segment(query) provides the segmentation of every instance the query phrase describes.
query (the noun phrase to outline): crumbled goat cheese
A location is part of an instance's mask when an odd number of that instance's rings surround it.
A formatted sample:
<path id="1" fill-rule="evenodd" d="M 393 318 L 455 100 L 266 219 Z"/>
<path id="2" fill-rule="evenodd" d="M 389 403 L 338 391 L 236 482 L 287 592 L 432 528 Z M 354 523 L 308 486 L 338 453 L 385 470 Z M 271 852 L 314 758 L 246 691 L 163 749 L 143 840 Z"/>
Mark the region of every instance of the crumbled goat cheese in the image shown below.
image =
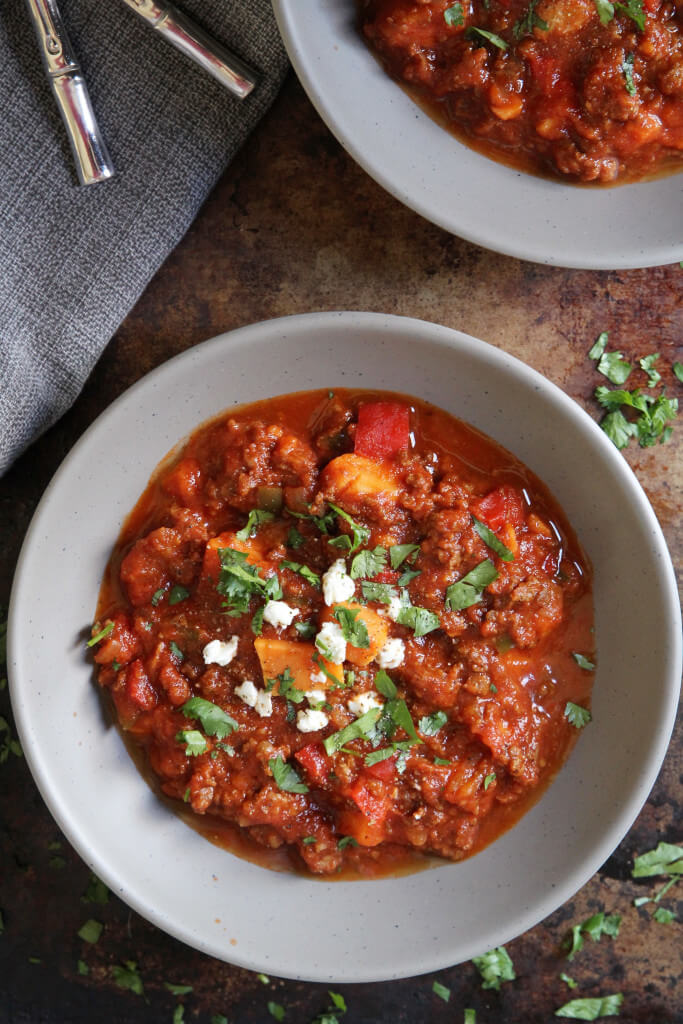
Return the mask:
<path id="1" fill-rule="evenodd" d="M 306 698 L 310 705 L 320 704 L 326 700 L 326 693 L 324 690 L 314 689 L 306 692 Z"/>
<path id="2" fill-rule="evenodd" d="M 376 661 L 380 668 L 385 669 L 393 669 L 398 667 L 404 662 L 405 650 L 404 641 L 399 638 L 389 638 L 377 655 Z"/>
<path id="3" fill-rule="evenodd" d="M 253 708 L 256 704 L 259 692 L 257 688 L 251 680 L 244 680 L 239 686 L 235 687 L 234 692 L 244 703 Z"/>
<path id="4" fill-rule="evenodd" d="M 322 577 L 323 596 L 326 605 L 331 606 L 349 600 L 355 593 L 355 582 L 346 572 L 345 562 L 343 558 L 339 558 L 331 565 Z"/>
<path id="5" fill-rule="evenodd" d="M 321 710 L 308 709 L 297 712 L 297 730 L 304 733 L 315 732 L 321 730 L 328 724 L 329 720 L 327 715 Z"/>
<path id="6" fill-rule="evenodd" d="M 265 604 L 263 617 L 265 621 L 277 628 L 281 628 L 289 626 L 293 620 L 299 613 L 299 609 L 293 608 L 284 601 L 276 600 L 270 600 Z"/>
<path id="7" fill-rule="evenodd" d="M 328 678 L 324 672 L 320 671 L 321 672 L 310 673 L 310 681 L 315 684 L 326 684 Z"/>
<path id="8" fill-rule="evenodd" d="M 254 708 L 254 709 L 260 717 L 269 717 L 273 714 L 272 697 L 271 693 L 264 690 L 259 690 Z"/>
<path id="9" fill-rule="evenodd" d="M 399 595 L 393 595 L 387 609 L 387 615 L 395 622 L 397 622 L 400 612 L 406 606 Z"/>
<path id="10" fill-rule="evenodd" d="M 346 655 L 346 642 L 341 628 L 339 624 L 335 622 L 325 622 L 316 637 L 316 646 L 320 652 L 334 664 L 339 665 L 344 662 Z"/>
<path id="11" fill-rule="evenodd" d="M 359 717 L 374 708 L 383 708 L 383 703 L 374 693 L 368 692 L 363 692 L 355 695 L 347 701 L 348 710 L 353 714 Z"/>
<path id="12" fill-rule="evenodd" d="M 203 649 L 203 659 L 206 665 L 216 664 L 222 667 L 229 665 L 237 653 L 239 639 L 236 635 L 226 642 L 217 639 L 209 642 Z"/>

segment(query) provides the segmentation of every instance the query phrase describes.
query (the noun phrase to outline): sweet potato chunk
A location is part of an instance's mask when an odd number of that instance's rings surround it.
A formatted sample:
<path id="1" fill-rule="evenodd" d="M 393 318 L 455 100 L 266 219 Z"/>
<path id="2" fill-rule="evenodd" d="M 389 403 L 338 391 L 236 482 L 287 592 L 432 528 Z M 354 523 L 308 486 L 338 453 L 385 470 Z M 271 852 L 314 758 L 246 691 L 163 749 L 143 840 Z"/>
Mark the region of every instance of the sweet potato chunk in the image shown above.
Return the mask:
<path id="1" fill-rule="evenodd" d="M 351 601 L 345 601 L 325 609 L 322 615 L 323 621 L 339 622 L 334 613 L 335 609 L 341 607 L 357 613 L 357 619 L 362 621 L 366 626 L 370 642 L 367 648 L 356 647 L 347 642 L 346 660 L 359 667 L 364 667 L 374 660 L 388 639 L 388 624 L 386 619 L 370 608 Z"/>
<path id="2" fill-rule="evenodd" d="M 387 463 L 378 462 L 361 455 L 349 453 L 337 457 L 327 464 L 320 477 L 320 488 L 328 498 L 343 505 L 345 498 L 353 500 L 382 495 L 391 496 L 398 494 L 399 486 L 390 467 Z"/>
<path id="3" fill-rule="evenodd" d="M 326 675 L 326 683 L 314 682 L 311 677 L 318 676 L 322 671 L 320 664 L 341 684 L 343 680 L 342 666 L 336 666 L 321 657 L 312 643 L 290 641 L 285 639 L 260 637 L 255 639 L 254 644 L 260 662 L 264 680 L 275 678 L 287 669 L 294 678 L 294 686 L 305 692 L 317 688 L 325 688 L 333 682 Z M 314 661 L 314 654 L 320 662 Z"/>

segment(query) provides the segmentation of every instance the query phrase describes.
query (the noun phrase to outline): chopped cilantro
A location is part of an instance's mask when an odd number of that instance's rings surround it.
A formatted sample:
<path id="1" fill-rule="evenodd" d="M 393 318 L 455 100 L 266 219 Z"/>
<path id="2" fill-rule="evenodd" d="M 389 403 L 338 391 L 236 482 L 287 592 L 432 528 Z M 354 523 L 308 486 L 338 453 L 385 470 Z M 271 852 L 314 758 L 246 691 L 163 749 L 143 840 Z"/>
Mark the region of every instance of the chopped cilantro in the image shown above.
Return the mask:
<path id="1" fill-rule="evenodd" d="M 438 615 L 431 611 L 425 608 L 408 604 L 401 609 L 396 620 L 398 623 L 412 629 L 416 638 L 427 634 L 440 626 L 440 620 Z"/>
<path id="2" fill-rule="evenodd" d="M 632 364 L 625 360 L 621 352 L 618 351 L 614 352 L 604 352 L 597 364 L 597 370 L 605 376 L 613 384 L 620 386 L 625 383 L 633 368 Z"/>
<path id="3" fill-rule="evenodd" d="M 683 875 L 683 847 L 663 842 L 660 842 L 656 848 L 635 858 L 632 874 L 633 878 L 661 875 Z"/>
<path id="4" fill-rule="evenodd" d="M 608 332 L 601 332 L 598 336 L 595 342 L 588 353 L 588 357 L 595 360 L 599 360 L 604 353 L 608 342 Z"/>
<path id="5" fill-rule="evenodd" d="M 621 70 L 624 77 L 625 87 L 626 92 L 631 96 L 635 96 L 637 91 L 633 76 L 633 69 L 635 57 L 633 53 L 628 53 L 621 65 Z M 649 386 L 653 386 L 657 383 L 657 379 L 662 379 L 655 370 L 656 378 Z M 642 365 L 643 361 L 640 360 L 641 368 L 646 369 Z"/>
<path id="6" fill-rule="evenodd" d="M 439 982 L 435 980 L 432 985 L 432 992 L 445 1002 L 450 1001 L 451 990 Z"/>
<path id="7" fill-rule="evenodd" d="M 371 766 L 388 759 L 398 753 L 406 753 L 414 744 L 414 740 L 404 741 L 391 743 L 388 747 L 373 751 L 367 754 L 364 759 L 365 766 Z"/>
<path id="8" fill-rule="evenodd" d="M 619 1015 L 624 996 L 620 993 L 602 997 L 588 998 L 581 998 L 570 1001 L 555 1012 L 555 1016 L 567 1018 L 592 1021 L 604 1017 Z"/>
<path id="9" fill-rule="evenodd" d="M 385 568 L 387 556 L 387 552 L 385 548 L 381 546 L 377 546 L 372 550 L 364 550 L 357 553 L 351 562 L 350 575 L 352 579 L 366 578 L 371 578 L 375 576 Z"/>
<path id="10" fill-rule="evenodd" d="M 683 363 L 677 361 L 673 363 L 672 368 L 674 374 L 679 382 L 683 383 Z"/>
<path id="11" fill-rule="evenodd" d="M 434 756 L 434 764 L 441 766 L 448 766 L 452 763 L 449 760 Z"/>
<path id="12" fill-rule="evenodd" d="M 187 756 L 199 756 L 207 752 L 208 746 L 206 739 L 199 730 L 180 730 L 175 737 L 178 741 L 185 744 L 185 752 Z"/>
<path id="13" fill-rule="evenodd" d="M 448 720 L 448 715 L 443 711 L 436 711 L 422 718 L 419 722 L 417 728 L 423 735 L 430 736 L 436 735 Z"/>
<path id="14" fill-rule="evenodd" d="M 238 723 L 219 706 L 201 697 L 191 697 L 180 709 L 185 717 L 199 720 L 205 733 L 220 740 L 226 738 L 239 728 Z"/>
<path id="15" fill-rule="evenodd" d="M 83 960 L 79 959 L 77 961 L 77 970 L 79 975 L 83 976 L 87 976 L 89 973 L 89 967 Z"/>
<path id="16" fill-rule="evenodd" d="M 578 987 L 578 983 L 574 979 L 565 973 L 563 971 L 560 975 L 560 979 L 565 982 L 570 989 L 575 989 Z"/>
<path id="17" fill-rule="evenodd" d="M 159 588 L 153 593 L 151 600 L 151 604 L 155 607 L 157 607 L 163 598 L 165 593 L 164 588 Z"/>
<path id="18" fill-rule="evenodd" d="M 305 693 L 293 685 L 295 680 L 288 667 L 274 679 L 267 680 L 267 690 L 272 690 L 277 682 L 278 686 L 278 691 L 279 695 L 294 703 L 299 704 L 305 699 Z"/>
<path id="19" fill-rule="evenodd" d="M 476 1024 L 476 1014 L 475 1010 L 467 1007 L 464 1011 L 464 1017 L 463 1024 Z"/>
<path id="20" fill-rule="evenodd" d="M 314 572 L 307 566 L 303 564 L 287 560 L 280 561 L 280 568 L 287 568 L 300 575 L 312 585 L 318 588 L 321 586 L 321 579 L 319 575 Z"/>
<path id="21" fill-rule="evenodd" d="M 265 609 L 265 605 L 261 605 L 257 610 L 252 617 L 251 624 L 251 629 L 254 636 L 260 636 L 262 633 Z"/>
<path id="22" fill-rule="evenodd" d="M 258 567 L 247 563 L 247 554 L 230 548 L 219 549 L 221 570 L 217 588 L 218 592 L 226 598 L 226 605 L 242 613 L 246 613 L 252 596 L 257 595 L 265 599 L 280 599 L 283 594 L 276 575 L 264 580 L 261 576 Z"/>
<path id="23" fill-rule="evenodd" d="M 183 1024 L 184 1018 L 184 1008 L 183 1004 L 178 1004 L 175 1008 L 173 1014 L 172 1020 L 172 1024 Z"/>
<path id="24" fill-rule="evenodd" d="M 407 586 L 410 582 L 421 574 L 422 570 L 406 568 L 399 578 L 398 583 L 399 586 L 403 587 Z"/>
<path id="25" fill-rule="evenodd" d="M 464 16 L 462 3 L 457 2 L 444 10 L 444 22 L 450 27 L 459 27 L 464 25 Z"/>
<path id="26" fill-rule="evenodd" d="M 585 671 L 595 671 L 595 664 L 589 660 L 586 656 L 578 652 L 572 652 L 572 655 L 578 666 Z"/>
<path id="27" fill-rule="evenodd" d="M 359 616 L 361 612 L 357 609 L 350 609 L 340 605 L 335 605 L 333 612 L 334 616 L 341 628 L 344 639 L 353 646 L 360 649 L 366 649 L 370 647 L 370 640 L 367 627 L 364 621 Z"/>
<path id="28" fill-rule="evenodd" d="M 659 906 L 652 915 L 654 920 L 662 924 L 670 924 L 676 920 L 676 916 L 673 911 Z"/>
<path id="29" fill-rule="evenodd" d="M 275 517 L 273 512 L 257 509 L 253 509 L 249 512 L 247 522 L 243 528 L 235 534 L 237 539 L 244 542 L 251 538 L 256 532 L 259 526 L 266 522 L 272 521 Z"/>
<path id="30" fill-rule="evenodd" d="M 513 34 L 517 40 L 533 33 L 534 28 L 538 28 L 542 31 L 548 31 L 549 27 L 547 22 L 545 21 L 536 13 L 535 8 L 538 0 L 531 0 L 529 7 L 525 15 L 517 21 L 513 27 Z"/>
<path id="31" fill-rule="evenodd" d="M 312 836 L 307 836 L 302 838 L 302 845 L 308 845 L 315 844 L 317 841 L 316 837 L 311 835 Z"/>
<path id="32" fill-rule="evenodd" d="M 484 779 L 483 785 L 485 792 L 489 787 L 496 779 L 496 773 L 489 773 Z"/>
<path id="33" fill-rule="evenodd" d="M 577 925 L 574 925 L 564 940 L 564 946 L 567 951 L 567 959 L 571 961 L 583 947 L 583 935 L 589 936 L 593 942 L 598 942 L 604 934 L 613 938 L 618 936 L 622 918 L 618 915 L 605 915 L 604 912 L 599 912 Z"/>
<path id="34" fill-rule="evenodd" d="M 100 904 L 106 904 L 109 900 L 109 891 L 106 885 L 93 873 L 91 873 L 87 887 L 84 894 L 81 898 L 82 902 L 90 902 Z"/>
<path id="35" fill-rule="evenodd" d="M 303 794 L 309 791 L 308 786 L 302 782 L 300 777 L 296 770 L 279 755 L 275 758 L 269 759 L 268 764 L 276 784 L 281 791 Z"/>
<path id="36" fill-rule="evenodd" d="M 103 929 L 103 925 L 99 922 L 93 919 L 89 919 L 84 924 L 77 932 L 78 936 L 84 941 L 90 944 L 96 944 L 100 939 Z"/>
<path id="37" fill-rule="evenodd" d="M 472 515 L 473 526 L 475 531 L 486 545 L 498 555 L 503 561 L 514 561 L 514 556 L 511 550 L 499 540 L 495 533 L 484 523 Z"/>
<path id="38" fill-rule="evenodd" d="M 571 725 L 578 729 L 582 728 L 591 721 L 592 717 L 591 712 L 587 709 L 572 702 L 567 702 L 565 706 L 564 717 L 566 717 Z"/>
<path id="39" fill-rule="evenodd" d="M 189 994 L 193 992 L 193 985 L 179 985 L 168 982 L 164 982 L 164 987 L 172 994 L 177 996 Z"/>
<path id="40" fill-rule="evenodd" d="M 476 566 L 457 582 L 448 587 L 446 591 L 445 603 L 447 608 L 452 611 L 465 609 L 481 601 L 484 588 L 497 579 L 499 575 L 490 559 L 486 559 Z"/>
<path id="41" fill-rule="evenodd" d="M 114 629 L 114 622 L 110 620 L 107 624 L 91 637 L 89 641 L 86 643 L 86 647 L 90 648 L 100 642 L 112 633 Z"/>
<path id="42" fill-rule="evenodd" d="M 392 545 L 389 549 L 390 566 L 394 570 L 398 569 L 406 560 L 414 561 L 413 557 L 420 549 L 420 544 L 404 544 L 402 545 Z"/>
<path id="43" fill-rule="evenodd" d="M 285 1011 L 283 1007 L 278 1003 L 270 1000 L 267 1004 L 268 1012 L 278 1021 L 283 1021 L 285 1016 Z"/>
<path id="44" fill-rule="evenodd" d="M 330 502 L 330 506 L 333 511 L 350 525 L 352 530 L 352 539 L 346 533 L 339 536 L 328 541 L 329 545 L 345 549 L 352 553 L 357 550 L 362 544 L 366 544 L 370 537 L 370 530 L 362 526 L 354 521 L 351 516 L 338 506 Z"/>
<path id="45" fill-rule="evenodd" d="M 13 738 L 9 724 L 4 717 L 0 716 L 0 737 L 3 737 L 0 741 L 0 764 L 4 763 L 8 760 L 10 753 L 17 757 L 23 757 L 23 752 L 21 746 L 18 740 Z"/>
<path id="46" fill-rule="evenodd" d="M 338 841 L 337 846 L 339 850 L 343 849 L 348 846 L 358 846 L 358 842 L 354 837 L 350 836 L 342 836 Z"/>
<path id="47" fill-rule="evenodd" d="M 135 961 L 125 961 L 124 965 L 116 965 L 111 968 L 112 976 L 115 983 L 118 987 L 129 990 L 139 995 L 144 995 L 144 990 L 142 980 Z"/>
<path id="48" fill-rule="evenodd" d="M 643 7 L 643 0 L 626 0 L 626 3 L 614 2 L 614 8 L 625 14 L 637 25 L 640 30 L 644 32 L 646 17 Z"/>
<path id="49" fill-rule="evenodd" d="M 182 662 L 185 656 L 184 654 L 175 641 L 171 640 L 168 645 L 171 652 L 173 656 Z"/>
<path id="50" fill-rule="evenodd" d="M 297 549 L 305 543 L 305 539 L 301 533 L 294 527 L 291 527 L 288 533 L 286 542 L 287 546 L 295 550 Z"/>
<path id="51" fill-rule="evenodd" d="M 614 18 L 614 7 L 610 0 L 594 0 L 595 5 L 601 24 L 606 25 Z M 604 337 L 606 338 L 606 332 L 604 332 Z"/>
<path id="52" fill-rule="evenodd" d="M 634 424 L 630 423 L 620 411 L 614 411 L 607 414 L 600 423 L 600 427 L 617 448 L 621 450 L 628 446 L 630 438 L 637 435 L 637 430 Z"/>
<path id="53" fill-rule="evenodd" d="M 371 708 L 370 710 L 342 729 L 328 736 L 323 742 L 326 752 L 330 756 L 339 750 L 354 739 L 365 738 L 372 732 L 382 713 L 382 708 Z"/>
<path id="54" fill-rule="evenodd" d="M 183 601 L 190 596 L 190 590 L 179 584 L 175 584 L 169 592 L 169 605 L 174 605 Z"/>
<path id="55" fill-rule="evenodd" d="M 316 626 L 313 622 L 307 621 L 309 622 L 299 622 L 295 623 L 295 628 L 300 635 L 304 638 L 310 638 L 314 636 L 317 630 Z"/>
<path id="56" fill-rule="evenodd" d="M 217 1015 L 212 1015 L 211 1019 L 210 1024 L 229 1024 L 228 1020 L 226 1016 L 219 1014 L 215 1014 Z"/>
<path id="57" fill-rule="evenodd" d="M 472 962 L 479 971 L 482 979 L 482 988 L 500 990 L 501 982 L 514 980 L 516 976 L 513 963 L 505 948 L 501 946 L 489 951 L 481 956 L 472 958 Z"/>
<path id="58" fill-rule="evenodd" d="M 507 50 L 509 44 L 498 35 L 489 31 L 473 26 L 469 26 L 465 31 L 465 37 L 481 46 L 481 38 L 503 51 Z"/>
<path id="59" fill-rule="evenodd" d="M 366 600 L 389 605 L 394 597 L 398 596 L 397 590 L 389 584 L 383 583 L 377 583 L 363 580 L 361 583 L 361 588 L 363 596 Z"/>
<path id="60" fill-rule="evenodd" d="M 395 685 L 385 670 L 381 669 L 377 672 L 374 682 L 375 686 L 379 693 L 390 699 L 393 699 L 397 697 L 397 690 Z"/>

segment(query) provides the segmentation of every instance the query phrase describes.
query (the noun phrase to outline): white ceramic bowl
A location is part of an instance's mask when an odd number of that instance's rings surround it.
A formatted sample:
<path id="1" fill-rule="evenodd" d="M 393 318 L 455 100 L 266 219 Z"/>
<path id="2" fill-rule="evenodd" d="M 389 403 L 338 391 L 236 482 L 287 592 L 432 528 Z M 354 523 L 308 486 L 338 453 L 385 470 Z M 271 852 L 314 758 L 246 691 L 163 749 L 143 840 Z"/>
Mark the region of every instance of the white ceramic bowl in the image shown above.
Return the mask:
<path id="1" fill-rule="evenodd" d="M 645 183 L 608 188 L 579 187 L 521 173 L 487 158 L 466 147 L 424 113 L 384 71 L 360 37 L 355 24 L 355 0 L 274 0 L 276 17 L 291 60 L 312 102 L 337 138 L 360 165 L 399 200 L 444 229 L 493 250 L 532 261 L 569 267 L 609 269 L 662 265 L 683 260 L 683 173 Z"/>
<path id="2" fill-rule="evenodd" d="M 620 454 L 581 408 L 533 370 L 499 350 L 450 329 L 415 320 L 364 313 L 321 313 L 270 321 L 243 328 L 188 350 L 138 382 L 102 415 L 69 454 L 39 505 L 22 550 L 10 604 L 9 666 L 14 714 L 29 766 L 54 817 L 86 862 L 121 898 L 161 928 L 206 953 L 261 972 L 313 980 L 357 982 L 420 974 L 476 956 L 528 929 L 574 894 L 607 858 L 625 834 L 646 799 L 666 751 L 676 707 L 680 669 L 680 622 L 673 572 L 659 526 L 641 488 Z M 506 835 L 471 859 L 400 878 L 363 882 L 332 882 L 267 871 L 213 846 L 162 806 L 139 776 L 116 731 L 106 720 L 83 643 L 95 609 L 101 576 L 120 527 L 162 457 L 198 424 L 233 404 L 296 390 L 339 386 L 379 387 L 412 393 L 444 407 L 509 447 L 548 484 L 565 509 L 594 565 L 599 663 L 594 692 L 594 721 L 584 730 L 570 760 L 540 802 Z"/>

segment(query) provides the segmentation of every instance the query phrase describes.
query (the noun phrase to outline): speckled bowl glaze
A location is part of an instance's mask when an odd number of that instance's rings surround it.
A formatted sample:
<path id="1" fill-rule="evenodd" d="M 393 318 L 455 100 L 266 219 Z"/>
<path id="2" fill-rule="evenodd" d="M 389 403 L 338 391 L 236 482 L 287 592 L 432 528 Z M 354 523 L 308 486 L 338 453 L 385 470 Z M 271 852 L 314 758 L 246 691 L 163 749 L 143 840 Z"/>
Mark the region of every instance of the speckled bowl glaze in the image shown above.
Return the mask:
<path id="1" fill-rule="evenodd" d="M 274 0 L 275 15 L 292 63 L 313 104 L 346 150 L 364 169 L 401 202 L 448 231 L 493 250 L 527 260 L 567 267 L 610 269 L 660 265 L 683 260 L 683 173 L 647 182 L 610 188 L 572 185 L 525 174 L 495 162 L 461 144 L 419 108 L 405 91 L 388 77 L 361 38 L 355 23 L 355 0 Z"/>
<path id="2" fill-rule="evenodd" d="M 496 348 L 445 327 L 405 318 L 351 312 L 310 314 L 256 324 L 206 342 L 169 361 L 122 395 L 82 437 L 52 481 L 34 517 L 22 551 L 10 604 L 9 663 L 12 704 L 29 767 L 55 819 L 86 862 L 128 904 L 164 930 L 204 952 L 245 967 L 294 979 L 357 982 L 420 974 L 479 955 L 531 927 L 574 894 L 610 855 L 644 804 L 666 751 L 676 707 L 681 666 L 679 610 L 672 568 L 662 534 L 647 499 L 622 457 L 580 407 L 537 373 Z M 291 391 L 334 386 L 381 387 L 415 394 L 452 412 L 511 449 L 548 484 L 568 514 L 594 566 L 599 666 L 594 691 L 594 721 L 583 731 L 568 763 L 537 805 L 513 829 L 478 855 L 460 864 L 444 863 L 411 876 L 364 882 L 335 882 L 267 871 L 208 843 L 156 799 L 136 770 L 116 730 L 106 720 L 84 646 L 107 559 L 122 524 L 161 458 L 197 425 L 234 404 Z"/>

